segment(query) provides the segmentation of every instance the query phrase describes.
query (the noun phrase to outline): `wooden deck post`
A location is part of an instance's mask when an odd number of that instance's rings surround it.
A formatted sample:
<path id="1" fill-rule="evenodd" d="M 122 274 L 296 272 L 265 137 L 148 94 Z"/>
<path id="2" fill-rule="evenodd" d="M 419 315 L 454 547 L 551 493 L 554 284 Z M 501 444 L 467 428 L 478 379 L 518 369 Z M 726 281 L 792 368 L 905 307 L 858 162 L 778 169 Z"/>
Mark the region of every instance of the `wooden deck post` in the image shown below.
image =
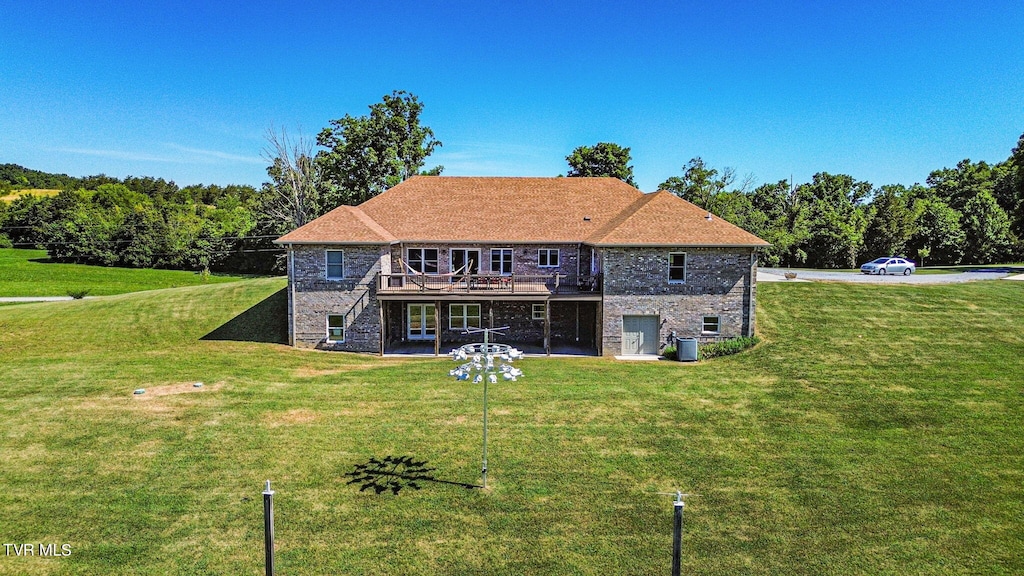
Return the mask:
<path id="1" fill-rule="evenodd" d="M 544 301 L 545 305 L 544 336 L 545 352 L 549 357 L 551 353 L 550 336 L 550 306 L 551 302 L 549 298 Z"/>
<path id="2" fill-rule="evenodd" d="M 439 356 L 440 346 L 441 322 L 440 323 L 441 313 L 441 303 L 439 300 L 435 300 L 435 347 L 434 345 L 435 356 Z"/>

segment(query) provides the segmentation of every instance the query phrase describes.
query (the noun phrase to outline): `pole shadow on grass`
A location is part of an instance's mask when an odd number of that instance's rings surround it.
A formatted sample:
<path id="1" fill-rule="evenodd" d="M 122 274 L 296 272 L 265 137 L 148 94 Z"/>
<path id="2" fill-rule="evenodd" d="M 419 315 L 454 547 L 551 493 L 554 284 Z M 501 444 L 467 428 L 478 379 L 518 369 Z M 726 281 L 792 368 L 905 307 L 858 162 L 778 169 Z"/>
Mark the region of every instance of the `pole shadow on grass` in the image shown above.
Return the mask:
<path id="1" fill-rule="evenodd" d="M 202 337 L 201 340 L 237 341 L 288 344 L 287 331 L 287 290 L 283 288 L 268 297 Z"/>
<path id="2" fill-rule="evenodd" d="M 345 484 L 349 485 L 356 484 L 360 485 L 360 491 L 373 490 L 377 495 L 388 491 L 397 495 L 403 488 L 421 489 L 425 483 L 430 483 L 452 485 L 468 489 L 478 489 L 483 487 L 477 485 L 437 479 L 432 473 L 437 469 L 428 467 L 426 460 L 420 461 L 414 460 L 412 456 L 403 456 L 397 457 L 389 455 L 381 459 L 372 456 L 367 463 L 355 463 L 353 471 L 343 474 L 351 479 Z"/>

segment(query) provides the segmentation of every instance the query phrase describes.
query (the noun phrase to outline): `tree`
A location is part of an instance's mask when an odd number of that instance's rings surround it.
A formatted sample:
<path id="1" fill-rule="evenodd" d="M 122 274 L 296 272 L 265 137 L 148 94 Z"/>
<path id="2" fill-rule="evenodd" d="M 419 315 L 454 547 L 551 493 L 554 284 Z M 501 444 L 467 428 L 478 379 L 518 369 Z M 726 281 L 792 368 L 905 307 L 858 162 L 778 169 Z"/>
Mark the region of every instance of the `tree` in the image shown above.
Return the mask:
<path id="1" fill-rule="evenodd" d="M 730 168 L 724 168 L 720 176 L 718 170 L 706 166 L 701 157 L 697 157 L 690 160 L 684 168 L 684 173 L 682 177 L 675 176 L 668 179 L 659 186 L 659 190 L 666 190 L 686 200 L 714 213 L 713 204 L 716 196 L 725 191 L 735 180 L 735 171 Z"/>
<path id="2" fill-rule="evenodd" d="M 395 91 L 390 95 L 385 95 L 382 102 L 371 105 L 369 116 L 353 117 L 349 115 L 330 122 L 331 126 L 323 129 L 317 137 L 317 144 L 327 149 L 317 153 L 316 159 L 324 180 L 324 209 L 330 209 L 342 204 L 356 205 L 419 173 L 426 159 L 441 142 L 435 139 L 433 131 L 419 121 L 424 106 L 415 95 L 402 91 Z M 427 171 L 438 175 L 443 168 L 439 166 Z"/>
<path id="3" fill-rule="evenodd" d="M 1006 213 L 990 193 L 982 193 L 974 197 L 965 205 L 963 213 L 963 227 L 966 237 L 966 258 L 972 263 L 988 264 L 998 262 L 1011 255 L 1014 244 L 1010 232 L 1010 222 Z"/>
<path id="4" fill-rule="evenodd" d="M 886 185 L 876 192 L 871 204 L 871 216 L 864 237 L 864 254 L 868 259 L 886 255 L 905 255 L 908 242 L 914 232 L 915 214 L 909 202 L 907 189 L 901 185 Z"/>
<path id="5" fill-rule="evenodd" d="M 304 225 L 328 211 L 323 192 L 321 164 L 315 161 L 312 151 L 312 143 L 300 135 L 296 141 L 292 141 L 285 130 L 277 131 L 270 129 L 266 132 L 267 147 L 263 151 L 263 156 L 270 164 L 266 171 L 271 180 L 263 184 L 263 196 L 261 210 L 263 218 L 272 222 L 271 231 L 282 234 Z"/>
<path id="6" fill-rule="evenodd" d="M 633 173 L 633 166 L 629 165 L 631 159 L 630 148 L 613 143 L 600 142 L 594 146 L 581 146 L 576 148 L 566 159 L 570 167 L 568 177 L 612 177 L 617 178 L 636 188 Z"/>
<path id="7" fill-rule="evenodd" d="M 961 214 L 939 199 L 932 197 L 918 201 L 916 209 L 918 213 L 914 233 L 908 243 L 908 250 L 912 253 L 916 252 L 919 259 L 929 258 L 932 265 L 955 265 L 960 263 L 964 254 L 965 235 L 961 225 Z"/>
<path id="8" fill-rule="evenodd" d="M 834 175 L 826 173 L 814 174 L 811 183 L 800 185 L 796 190 L 794 200 L 807 219 L 807 238 L 801 247 L 807 255 L 807 263 L 813 267 L 830 268 L 850 268 L 855 266 L 857 255 L 862 248 L 867 221 L 866 207 L 861 202 L 872 192 L 870 183 L 856 181 L 848 175 Z"/>

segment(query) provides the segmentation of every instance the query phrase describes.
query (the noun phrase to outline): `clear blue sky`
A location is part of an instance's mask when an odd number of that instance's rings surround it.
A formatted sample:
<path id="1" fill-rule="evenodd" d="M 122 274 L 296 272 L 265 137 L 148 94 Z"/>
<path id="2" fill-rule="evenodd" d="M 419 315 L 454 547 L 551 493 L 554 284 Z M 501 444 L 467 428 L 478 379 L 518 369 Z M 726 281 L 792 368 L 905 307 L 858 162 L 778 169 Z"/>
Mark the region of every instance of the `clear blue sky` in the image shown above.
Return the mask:
<path id="1" fill-rule="evenodd" d="M 159 176 L 180 183 L 261 183 L 266 177 L 260 153 L 268 126 L 281 126 L 312 137 L 334 117 L 366 114 L 368 106 L 396 88 L 414 92 L 426 105 L 423 118 L 444 144 L 427 162 L 446 166 L 445 175 L 555 175 L 568 170 L 564 158 L 576 146 L 608 141 L 631 147 L 639 187 L 648 192 L 694 157 L 767 183 L 792 177 L 801 183 L 820 171 L 848 174 L 875 184 L 923 182 L 929 172 L 964 159 L 1002 162 L 1024 131 L 1024 4 L 1021 0 L 972 2 L 899 1 L 815 2 L 519 2 L 507 1 L 233 2 L 0 0 L 0 161 L 74 175 Z"/>

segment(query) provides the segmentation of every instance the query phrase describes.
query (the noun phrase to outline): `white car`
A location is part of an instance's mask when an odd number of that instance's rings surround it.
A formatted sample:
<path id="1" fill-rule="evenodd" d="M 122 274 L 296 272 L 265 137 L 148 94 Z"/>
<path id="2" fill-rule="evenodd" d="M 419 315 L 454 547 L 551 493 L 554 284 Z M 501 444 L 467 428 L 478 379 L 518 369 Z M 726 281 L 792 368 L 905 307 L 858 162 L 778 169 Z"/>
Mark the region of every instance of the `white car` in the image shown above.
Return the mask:
<path id="1" fill-rule="evenodd" d="M 865 274 L 875 274 L 879 275 L 894 274 L 910 275 L 916 270 L 916 264 L 912 261 L 897 257 L 883 257 L 864 264 L 860 268 L 861 272 Z"/>

